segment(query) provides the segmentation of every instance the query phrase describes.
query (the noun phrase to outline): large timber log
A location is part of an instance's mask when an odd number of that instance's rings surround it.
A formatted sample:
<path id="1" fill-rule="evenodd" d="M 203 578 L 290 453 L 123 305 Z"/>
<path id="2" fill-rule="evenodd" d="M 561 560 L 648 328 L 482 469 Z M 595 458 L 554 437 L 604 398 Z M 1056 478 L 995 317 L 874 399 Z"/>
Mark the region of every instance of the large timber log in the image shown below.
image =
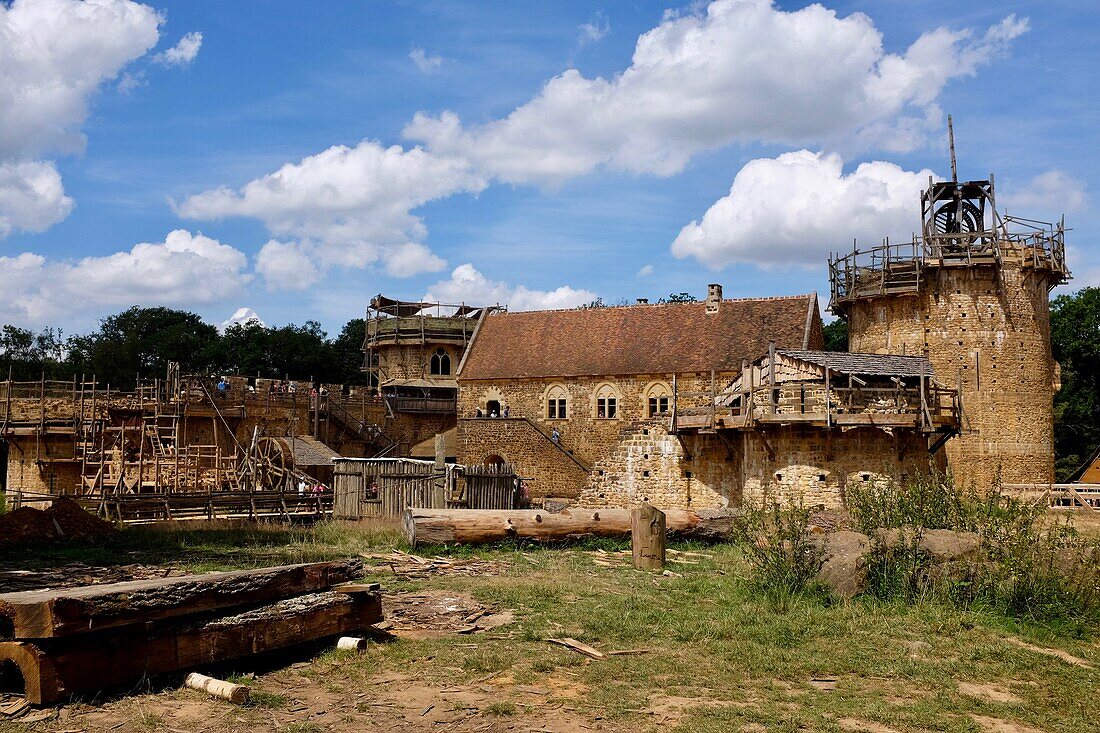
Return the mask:
<path id="1" fill-rule="evenodd" d="M 559 513 L 552 513 L 540 510 L 411 509 L 404 511 L 403 522 L 406 537 L 411 546 L 452 543 L 463 544 L 482 544 L 515 538 L 544 543 L 555 543 L 589 537 L 629 538 L 631 534 L 631 510 L 615 508 L 584 509 L 569 508 Z M 728 540 L 740 514 L 732 510 L 666 510 L 666 530 L 670 537 L 708 541 Z"/>
<path id="2" fill-rule="evenodd" d="M 382 620 L 380 595 L 376 592 L 350 592 L 327 591 L 291 598 L 233 615 L 200 621 L 173 618 L 153 624 L 124 627 L 101 633 L 71 636 L 67 638 L 0 642 L 0 663 L 13 662 L 25 681 L 25 698 L 34 705 L 49 704 L 69 696 L 132 685 L 149 676 L 215 663 L 219 663 L 314 640 L 361 631 Z"/>
<path id="3" fill-rule="evenodd" d="M 0 594 L 0 639 L 32 639 L 61 637 L 218 609 L 262 604 L 293 596 L 320 591 L 357 579 L 362 573 L 361 560 L 346 560 L 199 575 L 88 586 L 54 591 L 31 591 Z"/>

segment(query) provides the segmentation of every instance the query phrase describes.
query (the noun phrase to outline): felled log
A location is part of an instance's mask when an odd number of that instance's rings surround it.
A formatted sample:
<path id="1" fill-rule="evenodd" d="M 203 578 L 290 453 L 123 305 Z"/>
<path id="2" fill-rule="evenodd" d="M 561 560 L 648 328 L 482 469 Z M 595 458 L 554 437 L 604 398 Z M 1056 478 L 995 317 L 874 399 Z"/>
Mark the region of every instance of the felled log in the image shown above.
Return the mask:
<path id="1" fill-rule="evenodd" d="M 345 592 L 327 591 L 291 598 L 233 615 L 199 621 L 175 619 L 66 638 L 0 642 L 0 662 L 13 661 L 24 677 L 26 699 L 33 704 L 50 704 L 71 695 L 131 686 L 148 676 L 228 661 L 319 639 L 362 631 L 383 619 L 379 592 Z"/>
<path id="2" fill-rule="evenodd" d="M 406 538 L 411 546 L 452 543 L 465 544 L 483 544 L 514 538 L 546 543 L 562 542 L 587 537 L 628 538 L 631 534 L 631 510 L 615 508 L 586 509 L 569 508 L 559 513 L 551 513 L 539 510 L 412 509 L 404 511 L 403 524 Z M 666 530 L 670 537 L 708 541 L 727 540 L 741 514 L 731 510 L 666 510 Z"/>
<path id="3" fill-rule="evenodd" d="M 0 639 L 33 639 L 61 637 L 219 609 L 268 603 L 278 599 L 320 591 L 358 578 L 362 572 L 361 560 L 347 560 L 218 573 L 87 586 L 53 591 L 31 591 L 0 594 Z"/>
<path id="4" fill-rule="evenodd" d="M 237 684 L 192 672 L 185 679 L 184 683 L 186 687 L 200 691 L 221 699 L 240 704 L 249 702 L 250 692 L 249 686 Z"/>

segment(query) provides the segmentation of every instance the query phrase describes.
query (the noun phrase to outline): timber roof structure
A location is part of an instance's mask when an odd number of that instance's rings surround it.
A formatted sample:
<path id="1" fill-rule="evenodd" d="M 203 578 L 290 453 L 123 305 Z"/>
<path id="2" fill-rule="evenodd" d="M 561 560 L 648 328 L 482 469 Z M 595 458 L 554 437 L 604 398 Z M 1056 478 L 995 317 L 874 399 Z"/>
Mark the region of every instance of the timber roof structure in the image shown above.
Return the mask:
<path id="1" fill-rule="evenodd" d="M 708 313 L 706 302 L 633 305 L 586 309 L 490 313 L 485 317 L 466 355 L 458 376 L 459 381 L 700 372 L 740 372 L 743 360 L 754 360 L 767 350 L 770 339 L 782 348 L 821 348 L 823 338 L 816 293 L 796 296 L 723 300 L 715 313 Z"/>

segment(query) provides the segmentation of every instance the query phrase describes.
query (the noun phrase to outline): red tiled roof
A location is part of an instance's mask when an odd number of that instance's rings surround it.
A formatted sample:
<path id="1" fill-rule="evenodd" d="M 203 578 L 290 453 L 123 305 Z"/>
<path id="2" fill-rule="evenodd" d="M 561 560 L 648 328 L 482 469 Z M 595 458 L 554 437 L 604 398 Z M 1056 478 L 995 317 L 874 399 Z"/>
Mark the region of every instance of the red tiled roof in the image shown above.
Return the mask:
<path id="1" fill-rule="evenodd" d="M 522 378 L 677 373 L 714 371 L 740 371 L 742 359 L 754 360 L 767 351 L 769 340 L 775 340 L 779 348 L 822 348 L 820 322 L 815 294 L 800 296 L 723 300 L 717 314 L 705 314 L 705 303 L 652 304 L 575 310 L 492 313 L 485 318 L 470 348 L 458 377 L 460 381 Z M 804 341 L 808 325 L 810 329 L 809 344 Z"/>

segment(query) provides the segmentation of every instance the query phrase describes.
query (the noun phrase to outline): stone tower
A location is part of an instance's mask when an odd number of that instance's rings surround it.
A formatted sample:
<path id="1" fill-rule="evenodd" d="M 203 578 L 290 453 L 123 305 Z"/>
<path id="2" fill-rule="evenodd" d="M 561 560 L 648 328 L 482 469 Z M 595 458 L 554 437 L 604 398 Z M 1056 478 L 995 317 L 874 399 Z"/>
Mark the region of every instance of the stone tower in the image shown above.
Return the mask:
<path id="1" fill-rule="evenodd" d="M 881 246 L 830 258 L 831 310 L 848 321 L 850 352 L 928 354 L 939 383 L 959 389 L 962 417 L 961 433 L 946 443 L 947 462 L 959 482 L 986 490 L 996 483 L 1046 483 L 1054 480 L 1053 429 L 1053 397 L 1057 375 L 1050 348 L 1049 291 L 1069 278 L 1064 251 L 1064 223 L 1049 224 L 996 213 L 993 175 L 984 181 L 956 181 L 932 182 L 921 195 L 922 234 L 911 242 Z M 951 171 L 955 172 L 953 141 Z"/>

